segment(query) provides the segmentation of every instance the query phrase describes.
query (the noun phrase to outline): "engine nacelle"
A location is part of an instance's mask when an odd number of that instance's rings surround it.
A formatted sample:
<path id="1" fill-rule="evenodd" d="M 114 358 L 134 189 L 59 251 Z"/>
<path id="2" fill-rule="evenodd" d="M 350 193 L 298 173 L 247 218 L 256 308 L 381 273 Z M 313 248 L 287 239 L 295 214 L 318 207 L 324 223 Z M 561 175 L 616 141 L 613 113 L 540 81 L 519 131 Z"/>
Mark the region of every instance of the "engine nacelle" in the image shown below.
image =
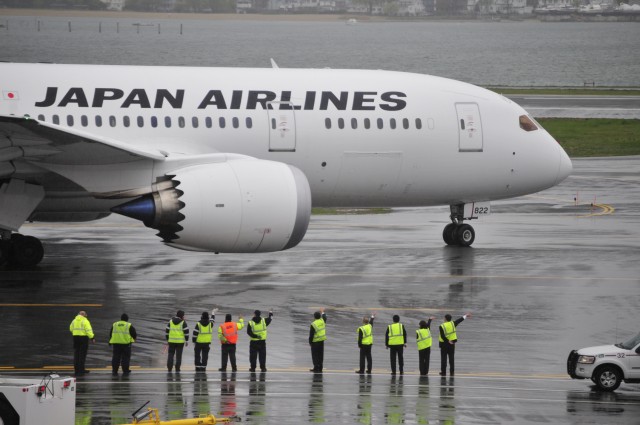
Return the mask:
<path id="1" fill-rule="evenodd" d="M 311 211 L 311 194 L 307 178 L 299 169 L 283 163 L 249 158 L 217 163 L 196 165 L 173 171 L 156 183 L 154 192 L 114 208 L 113 212 L 142 220 L 146 226 L 157 229 L 164 242 L 173 247 L 187 250 L 235 253 L 246 252 L 271 252 L 292 248 L 302 240 L 308 227 Z"/>

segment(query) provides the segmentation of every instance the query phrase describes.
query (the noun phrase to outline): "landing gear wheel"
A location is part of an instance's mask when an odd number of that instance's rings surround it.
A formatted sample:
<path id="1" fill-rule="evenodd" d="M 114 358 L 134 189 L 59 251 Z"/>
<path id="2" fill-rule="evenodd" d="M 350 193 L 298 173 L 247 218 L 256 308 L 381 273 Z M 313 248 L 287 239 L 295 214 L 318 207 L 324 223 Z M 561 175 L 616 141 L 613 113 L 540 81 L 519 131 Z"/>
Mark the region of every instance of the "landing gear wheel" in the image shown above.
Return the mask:
<path id="1" fill-rule="evenodd" d="M 452 245 L 456 244 L 456 234 L 457 224 L 455 223 L 448 223 L 450 224 L 446 225 L 443 231 L 443 238 L 444 242 L 448 245 Z"/>
<path id="2" fill-rule="evenodd" d="M 16 234 L 12 235 L 8 258 L 10 264 L 25 267 L 31 267 L 37 265 L 42 259 L 44 254 L 44 250 L 40 240 L 35 237 Z"/>
<path id="3" fill-rule="evenodd" d="M 622 377 L 620 372 L 617 368 L 610 366 L 605 366 L 600 368 L 596 371 L 594 375 L 596 382 L 597 387 L 601 390 L 607 392 L 611 392 L 615 390 L 620 386 Z"/>
<path id="4" fill-rule="evenodd" d="M 475 232 L 472 226 L 468 224 L 460 224 L 457 228 L 455 234 L 455 238 L 458 245 L 466 247 L 470 246 L 474 242 L 475 238 Z"/>

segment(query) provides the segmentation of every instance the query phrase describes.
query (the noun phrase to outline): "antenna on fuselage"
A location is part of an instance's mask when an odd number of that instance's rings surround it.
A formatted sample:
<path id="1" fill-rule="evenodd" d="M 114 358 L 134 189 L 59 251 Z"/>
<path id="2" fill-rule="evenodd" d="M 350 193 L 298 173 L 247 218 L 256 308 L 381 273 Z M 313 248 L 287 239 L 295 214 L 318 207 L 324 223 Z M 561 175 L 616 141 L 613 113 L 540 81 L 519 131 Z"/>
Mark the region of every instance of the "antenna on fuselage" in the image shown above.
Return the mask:
<path id="1" fill-rule="evenodd" d="M 273 58 L 270 58 L 271 65 L 273 69 L 279 69 L 279 67 Z"/>

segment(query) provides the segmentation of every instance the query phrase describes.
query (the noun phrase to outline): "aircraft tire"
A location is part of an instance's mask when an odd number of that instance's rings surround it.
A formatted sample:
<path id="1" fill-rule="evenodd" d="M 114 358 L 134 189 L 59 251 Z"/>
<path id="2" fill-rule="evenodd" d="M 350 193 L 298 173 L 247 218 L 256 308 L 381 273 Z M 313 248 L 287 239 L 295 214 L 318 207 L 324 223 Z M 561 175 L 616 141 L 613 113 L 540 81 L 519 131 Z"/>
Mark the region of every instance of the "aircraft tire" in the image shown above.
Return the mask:
<path id="1" fill-rule="evenodd" d="M 443 238 L 444 242 L 448 245 L 455 245 L 456 243 L 456 229 L 458 225 L 455 223 L 448 223 L 450 224 L 446 225 L 443 231 Z"/>
<path id="2" fill-rule="evenodd" d="M 40 240 L 32 236 L 26 236 L 20 235 L 14 238 L 12 234 L 11 245 L 9 249 L 9 263 L 16 266 L 27 267 L 31 267 L 37 265 L 42 259 L 44 255 L 44 250 Z"/>
<path id="3" fill-rule="evenodd" d="M 460 246 L 466 247 L 471 246 L 475 239 L 475 232 L 472 226 L 468 224 L 460 224 L 456 230 L 455 237 L 457 244 Z"/>

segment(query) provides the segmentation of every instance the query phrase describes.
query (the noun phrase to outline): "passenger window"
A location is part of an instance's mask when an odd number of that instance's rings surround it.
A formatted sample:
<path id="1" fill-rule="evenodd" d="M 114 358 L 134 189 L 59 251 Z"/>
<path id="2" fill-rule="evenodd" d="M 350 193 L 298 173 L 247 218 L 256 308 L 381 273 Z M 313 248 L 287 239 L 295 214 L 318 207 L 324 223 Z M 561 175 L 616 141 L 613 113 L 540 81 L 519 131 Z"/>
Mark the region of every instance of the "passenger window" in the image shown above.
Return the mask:
<path id="1" fill-rule="evenodd" d="M 158 121 L 156 116 L 152 116 L 151 119 L 151 124 L 152 128 L 157 128 L 158 124 Z"/>
<path id="2" fill-rule="evenodd" d="M 194 128 L 198 128 L 199 126 L 199 121 L 197 117 L 192 117 L 192 127 Z"/>
<path id="3" fill-rule="evenodd" d="M 406 118 L 404 118 L 403 121 L 403 128 L 405 129 L 409 129 L 409 120 Z"/>
<path id="4" fill-rule="evenodd" d="M 211 128 L 212 126 L 212 121 L 211 117 L 207 117 L 206 116 L 205 121 L 206 128 Z"/>
<path id="5" fill-rule="evenodd" d="M 390 121 L 390 128 L 392 129 L 396 129 L 396 120 L 393 118 L 391 118 Z"/>
<path id="6" fill-rule="evenodd" d="M 39 116 L 38 114 L 38 120 L 41 121 L 45 121 L 45 119 L 44 115 L 40 114 Z"/>
<path id="7" fill-rule="evenodd" d="M 111 127 L 115 127 L 116 125 L 116 120 L 115 116 L 110 116 L 109 119 L 109 124 Z"/>
<path id="8" fill-rule="evenodd" d="M 88 125 L 88 119 L 86 115 L 82 115 L 81 118 L 81 124 L 83 127 L 87 127 Z"/>
<path id="9" fill-rule="evenodd" d="M 137 119 L 137 124 L 139 128 L 145 127 L 144 126 L 144 118 L 142 116 L 138 116 Z"/>
<path id="10" fill-rule="evenodd" d="M 128 128 L 130 125 L 130 118 L 128 116 L 124 116 L 123 119 L 123 123 L 124 127 Z"/>
<path id="11" fill-rule="evenodd" d="M 326 129 L 331 129 L 331 119 L 329 118 L 325 118 L 325 125 Z"/>
<path id="12" fill-rule="evenodd" d="M 184 116 L 183 118 L 182 116 L 178 118 L 178 124 L 180 128 L 184 128 L 185 126 L 185 121 Z"/>
<path id="13" fill-rule="evenodd" d="M 167 128 L 171 128 L 172 123 L 171 122 L 171 118 L 168 116 L 166 116 L 164 120 L 165 124 L 166 129 Z"/>
<path id="14" fill-rule="evenodd" d="M 344 129 L 344 120 L 343 118 L 339 118 L 338 121 L 338 128 L 340 129 Z"/>
<path id="15" fill-rule="evenodd" d="M 52 118 L 52 122 L 57 125 L 59 125 L 59 119 L 58 115 L 53 115 Z"/>
<path id="16" fill-rule="evenodd" d="M 352 118 L 351 121 L 351 125 L 352 129 L 357 129 L 357 120 L 356 118 Z"/>
<path id="17" fill-rule="evenodd" d="M 271 127 L 274 131 L 276 128 L 276 120 L 277 119 L 273 118 L 271 120 Z"/>
<path id="18" fill-rule="evenodd" d="M 67 118 L 67 125 L 69 126 L 73 126 L 74 124 L 74 119 L 72 115 L 68 115 Z"/>
<path id="19" fill-rule="evenodd" d="M 378 118 L 377 121 L 377 125 L 378 129 L 383 129 L 383 120 L 382 118 Z"/>
<path id="20" fill-rule="evenodd" d="M 219 120 L 219 125 L 221 129 L 222 127 L 222 129 L 226 127 L 226 122 L 224 117 L 220 117 Z"/>
<path id="21" fill-rule="evenodd" d="M 434 129 L 435 125 L 434 120 L 431 118 L 430 117 L 427 121 L 428 128 L 432 130 Z"/>
<path id="22" fill-rule="evenodd" d="M 240 128 L 239 127 L 239 119 L 237 117 L 233 117 L 232 120 L 232 124 L 234 129 Z"/>
<path id="23" fill-rule="evenodd" d="M 422 129 L 422 123 L 420 118 L 416 118 L 415 123 L 416 127 L 418 130 Z"/>
<path id="24" fill-rule="evenodd" d="M 371 123 L 370 124 L 370 120 L 369 118 L 365 118 L 364 121 L 364 125 L 365 129 L 370 129 Z"/>
<path id="25" fill-rule="evenodd" d="M 246 127 L 249 129 L 253 128 L 252 127 L 252 119 L 249 117 L 247 117 L 246 120 Z"/>
<path id="26" fill-rule="evenodd" d="M 97 115 L 95 117 L 95 123 L 96 127 L 101 127 L 102 125 L 102 120 L 101 116 Z"/>

